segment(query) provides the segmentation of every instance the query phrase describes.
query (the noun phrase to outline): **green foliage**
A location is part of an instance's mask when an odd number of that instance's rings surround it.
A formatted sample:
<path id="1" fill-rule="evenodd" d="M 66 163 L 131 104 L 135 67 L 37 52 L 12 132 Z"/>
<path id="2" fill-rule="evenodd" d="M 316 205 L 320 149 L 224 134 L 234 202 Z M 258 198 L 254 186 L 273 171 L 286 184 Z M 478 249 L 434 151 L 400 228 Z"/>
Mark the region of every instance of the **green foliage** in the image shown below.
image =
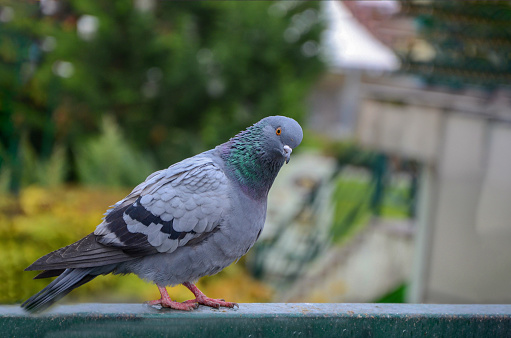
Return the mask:
<path id="1" fill-rule="evenodd" d="M 119 125 L 129 143 L 135 144 L 140 151 L 153 154 L 158 167 L 165 167 L 176 161 L 224 142 L 235 133 L 265 116 L 279 114 L 301 119 L 305 111 L 303 99 L 323 67 L 316 54 L 322 27 L 316 2 L 189 2 L 155 1 L 153 9 L 139 7 L 142 2 L 129 0 L 95 1 L 71 0 L 58 6 L 58 11 L 49 15 L 40 13 L 39 2 L 4 1 L 0 10 L 14 13 L 11 18 L 0 23 L 0 142 L 7 151 L 8 162 L 0 160 L 0 167 L 7 165 L 13 181 L 19 180 L 15 173 L 25 169 L 16 163 L 21 136 L 26 135 L 36 154 L 43 160 L 49 159 L 56 144 L 70 148 L 71 153 L 80 153 L 74 148 L 101 132 L 103 116 L 112 116 Z M 74 161 L 70 161 L 70 177 L 80 177 Z"/>
<path id="2" fill-rule="evenodd" d="M 23 137 L 21 141 L 20 152 L 22 167 L 28 169 L 22 171 L 22 185 L 27 186 L 33 184 L 37 184 L 44 187 L 55 187 L 61 185 L 65 180 L 67 172 L 66 150 L 61 146 L 56 146 L 48 159 L 40 159 L 26 137 Z"/>
<path id="3" fill-rule="evenodd" d="M 393 171 L 385 155 L 362 149 L 351 142 L 334 142 L 322 139 L 314 134 L 311 143 L 316 144 L 321 144 L 321 148 L 331 155 L 337 158 L 338 167 L 332 179 L 334 186 L 332 204 L 334 212 L 332 225 L 330 230 L 332 242 L 337 243 L 349 239 L 351 235 L 369 223 L 372 216 L 384 218 L 400 219 L 411 217 L 412 206 L 413 200 L 411 162 L 402 161 L 401 168 L 409 174 L 403 177 L 398 171 Z"/>
<path id="4" fill-rule="evenodd" d="M 334 211 L 333 223 L 331 229 L 331 236 L 332 242 L 339 242 L 348 238 L 350 234 L 368 223 L 371 215 L 370 204 L 370 198 L 372 193 L 373 187 L 369 184 L 368 180 L 352 177 L 343 177 L 342 174 L 337 181 L 332 200 Z"/>
<path id="5" fill-rule="evenodd" d="M 297 150 L 302 151 L 305 149 L 310 149 L 314 151 L 320 149 L 323 154 L 337 159 L 339 169 L 346 165 L 361 166 L 359 167 L 371 168 L 373 167 L 376 154 L 375 152 L 362 148 L 352 140 L 335 140 L 328 136 L 317 133 L 306 129 L 304 132 L 304 140 Z"/>
<path id="6" fill-rule="evenodd" d="M 155 166 L 153 161 L 150 157 L 131 148 L 118 127 L 111 119 L 105 118 L 103 122 L 102 131 L 101 135 L 85 141 L 75 148 L 76 154 L 76 163 L 79 180 L 86 185 L 100 185 L 117 187 L 126 186 L 134 186 L 145 180 L 148 175 L 155 171 Z"/>
<path id="7" fill-rule="evenodd" d="M 24 169 L 20 171 L 20 179 L 23 186 L 35 184 L 49 188 L 56 187 L 64 183 L 67 177 L 68 169 L 68 164 L 66 150 L 63 146 L 59 145 L 55 146 L 52 152 L 48 158 L 41 158 L 36 152 L 25 134 L 21 138 L 19 146 L 17 150 L 18 152 L 15 157 L 17 159 L 19 167 Z M 0 154 L 4 159 L 4 165 L 0 167 L 0 193 L 9 191 L 9 181 L 11 177 L 11 171 L 17 166 L 9 162 L 13 160 L 7 156 L 7 151 L 0 146 Z"/>
<path id="8" fill-rule="evenodd" d="M 385 193 L 383 198 L 381 212 L 380 216 L 384 218 L 395 219 L 403 219 L 410 218 L 410 205 L 411 201 L 410 192 L 410 187 L 406 184 L 396 182 L 387 185 Z"/>
<path id="9" fill-rule="evenodd" d="M 408 285 L 405 283 L 403 283 L 396 288 L 380 298 L 380 299 L 376 300 L 375 303 L 406 303 L 406 297 Z"/>
<path id="10" fill-rule="evenodd" d="M 354 233 L 369 223 L 370 218 L 375 214 L 374 208 L 371 204 L 371 198 L 374 196 L 375 186 L 374 182 L 368 171 L 366 175 L 356 175 L 342 172 L 335 179 L 335 187 L 332 199 L 334 212 L 333 223 L 331 229 L 331 234 L 332 242 L 338 243 L 348 239 Z M 382 200 L 377 205 L 379 217 L 391 219 L 401 219 L 410 217 L 409 212 L 409 205 L 410 201 L 408 195 L 409 187 L 401 182 L 390 182 L 385 184 L 385 188 L 382 196 Z"/>

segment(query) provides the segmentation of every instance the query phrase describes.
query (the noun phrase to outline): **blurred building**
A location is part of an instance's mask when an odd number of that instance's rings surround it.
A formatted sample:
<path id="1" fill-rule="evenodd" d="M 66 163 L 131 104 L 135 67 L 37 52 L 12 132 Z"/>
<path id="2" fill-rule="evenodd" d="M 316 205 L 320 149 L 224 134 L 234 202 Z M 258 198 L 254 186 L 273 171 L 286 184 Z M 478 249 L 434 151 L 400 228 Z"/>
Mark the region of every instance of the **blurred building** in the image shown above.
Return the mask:
<path id="1" fill-rule="evenodd" d="M 322 39 L 322 55 L 328 66 L 328 70 L 312 91 L 310 98 L 310 111 L 315 113 L 310 115 L 309 127 L 335 138 L 348 138 L 353 137 L 356 124 L 358 110 L 364 84 L 382 76 L 383 74 L 397 70 L 400 64 L 398 59 L 391 49 L 370 34 L 344 4 L 333 1 L 326 1 L 321 4 L 326 27 Z M 390 13 L 398 9 L 391 3 L 384 7 Z"/>
<path id="2" fill-rule="evenodd" d="M 419 206 L 417 219 L 418 231 L 409 300 L 413 302 L 444 303 L 511 303 L 509 288 L 511 284 L 511 174 L 511 91 L 508 84 L 511 79 L 511 62 L 507 56 L 511 51 L 511 31 L 508 24 L 511 19 L 511 5 L 502 2 L 461 4 L 454 2 L 390 2 L 338 1 L 324 2 L 329 26 L 325 38 L 330 71 L 318 85 L 311 96 L 311 126 L 337 137 L 354 137 L 362 146 L 402 158 L 414 159 L 422 163 Z"/>

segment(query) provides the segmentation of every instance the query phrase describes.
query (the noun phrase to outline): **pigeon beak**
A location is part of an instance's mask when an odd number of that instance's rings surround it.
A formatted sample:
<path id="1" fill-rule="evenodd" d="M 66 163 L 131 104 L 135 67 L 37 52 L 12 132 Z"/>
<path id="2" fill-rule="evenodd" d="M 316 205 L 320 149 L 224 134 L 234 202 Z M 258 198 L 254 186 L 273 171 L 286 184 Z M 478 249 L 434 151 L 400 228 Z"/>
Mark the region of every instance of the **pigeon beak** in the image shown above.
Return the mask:
<path id="1" fill-rule="evenodd" d="M 284 148 L 284 154 L 286 162 L 286 164 L 289 163 L 291 152 L 292 154 L 292 148 L 287 145 L 284 145 L 283 150 Z"/>

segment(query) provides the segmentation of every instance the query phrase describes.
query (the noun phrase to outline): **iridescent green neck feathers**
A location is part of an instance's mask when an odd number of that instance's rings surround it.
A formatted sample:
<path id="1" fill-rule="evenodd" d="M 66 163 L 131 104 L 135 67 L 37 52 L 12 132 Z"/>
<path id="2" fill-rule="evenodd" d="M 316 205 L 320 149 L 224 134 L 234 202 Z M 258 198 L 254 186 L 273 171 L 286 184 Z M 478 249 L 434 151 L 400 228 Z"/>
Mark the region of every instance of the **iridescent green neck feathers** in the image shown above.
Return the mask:
<path id="1" fill-rule="evenodd" d="M 266 197 L 273 182 L 284 162 L 283 158 L 272 156 L 267 148 L 264 130 L 266 125 L 262 123 L 258 123 L 239 133 L 221 146 L 221 155 L 226 164 L 227 174 L 239 183 L 243 191 L 255 198 Z"/>

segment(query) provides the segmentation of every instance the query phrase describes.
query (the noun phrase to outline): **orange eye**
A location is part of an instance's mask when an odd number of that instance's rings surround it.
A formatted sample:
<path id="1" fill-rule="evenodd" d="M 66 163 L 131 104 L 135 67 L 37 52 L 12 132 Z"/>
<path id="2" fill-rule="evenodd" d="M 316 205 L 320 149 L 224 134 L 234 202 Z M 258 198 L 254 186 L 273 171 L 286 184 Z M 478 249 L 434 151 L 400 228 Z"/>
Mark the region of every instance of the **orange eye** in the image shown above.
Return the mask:
<path id="1" fill-rule="evenodd" d="M 281 127 L 278 127 L 276 130 L 276 135 L 280 136 L 282 131 Z"/>

